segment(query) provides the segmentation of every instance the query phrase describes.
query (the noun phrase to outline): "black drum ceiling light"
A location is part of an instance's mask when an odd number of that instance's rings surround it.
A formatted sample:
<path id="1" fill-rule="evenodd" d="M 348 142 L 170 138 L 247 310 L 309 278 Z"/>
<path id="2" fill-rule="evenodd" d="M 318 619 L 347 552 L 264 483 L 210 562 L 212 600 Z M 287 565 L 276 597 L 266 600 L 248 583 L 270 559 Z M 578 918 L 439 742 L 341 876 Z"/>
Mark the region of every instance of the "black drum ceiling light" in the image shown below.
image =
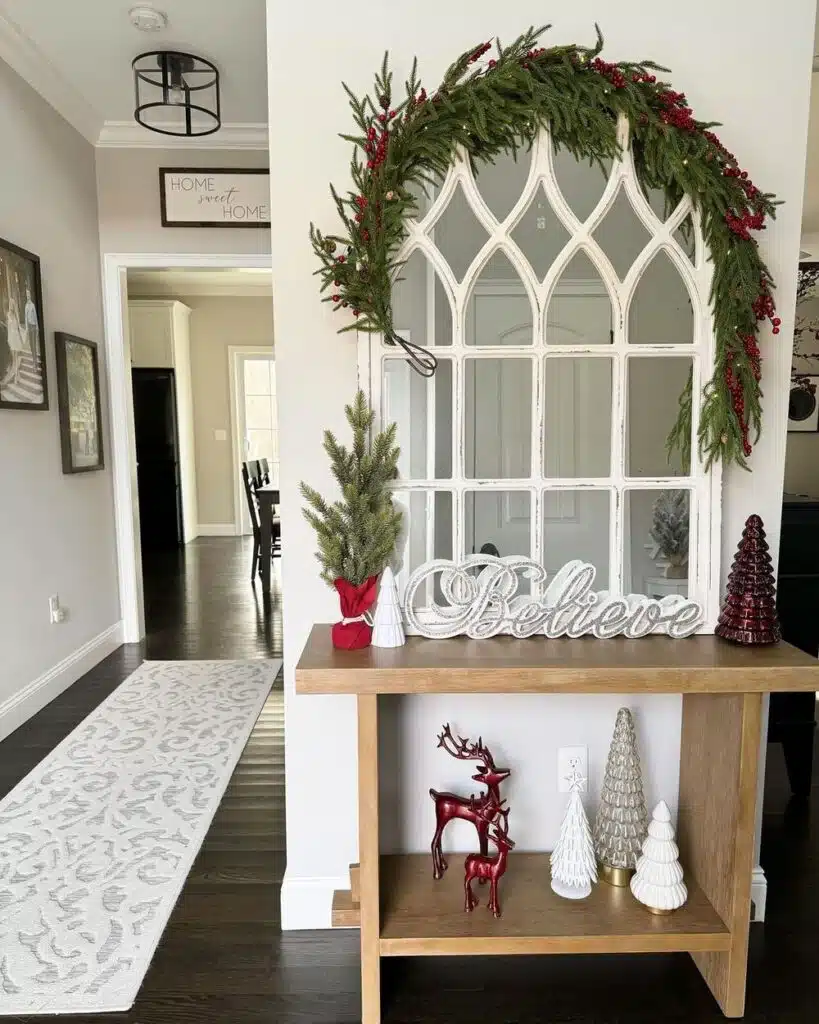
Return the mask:
<path id="1" fill-rule="evenodd" d="M 212 62 L 192 54 L 176 51 L 163 50 L 142 53 L 133 60 L 136 104 L 134 115 L 136 121 L 147 129 L 161 134 L 186 137 L 207 136 L 219 130 L 221 123 L 219 71 Z"/>

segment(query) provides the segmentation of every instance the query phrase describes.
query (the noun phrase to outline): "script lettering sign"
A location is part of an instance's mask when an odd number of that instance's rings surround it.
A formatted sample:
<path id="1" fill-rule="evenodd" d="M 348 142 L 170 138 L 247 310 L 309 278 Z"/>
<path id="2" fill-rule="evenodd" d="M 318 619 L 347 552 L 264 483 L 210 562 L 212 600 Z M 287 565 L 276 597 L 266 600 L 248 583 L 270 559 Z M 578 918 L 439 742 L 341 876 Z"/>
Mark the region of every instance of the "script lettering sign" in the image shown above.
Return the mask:
<path id="1" fill-rule="evenodd" d="M 678 639 L 694 634 L 705 618 L 701 604 L 678 595 L 669 595 L 657 600 L 636 593 L 623 596 L 593 590 L 595 566 L 578 560 L 569 561 L 549 581 L 546 570 L 528 557 L 475 554 L 460 563 L 438 558 L 413 571 L 404 594 L 404 615 L 410 631 L 432 639 L 444 639 L 462 635 L 478 640 L 501 634 L 524 638 L 540 633 L 548 638 L 592 636 L 603 639 L 621 635 L 634 639 L 661 632 Z M 443 603 L 421 610 L 415 606 L 417 594 L 427 581 L 438 574 Z M 529 579 L 541 596 L 518 593 L 521 579 Z"/>
<path id="2" fill-rule="evenodd" d="M 224 169 L 196 168 L 160 168 L 160 192 L 161 220 L 163 227 L 270 227 L 270 199 L 269 170 L 258 168 Z"/>

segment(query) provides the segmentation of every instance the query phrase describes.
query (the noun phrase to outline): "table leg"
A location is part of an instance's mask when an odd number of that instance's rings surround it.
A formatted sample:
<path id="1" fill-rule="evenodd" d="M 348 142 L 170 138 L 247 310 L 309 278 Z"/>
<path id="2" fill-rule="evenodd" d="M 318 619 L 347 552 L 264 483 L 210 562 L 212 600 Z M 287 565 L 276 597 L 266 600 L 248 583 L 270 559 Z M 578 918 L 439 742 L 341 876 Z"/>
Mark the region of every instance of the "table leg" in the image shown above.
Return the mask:
<path id="1" fill-rule="evenodd" d="M 264 591 L 270 591 L 271 568 L 272 532 L 273 504 L 267 500 L 263 500 L 259 503 L 260 521 L 260 532 L 261 536 L 260 545 L 260 562 L 262 586 Z"/>
<path id="2" fill-rule="evenodd" d="M 359 859 L 362 1024 L 381 1024 L 380 964 L 379 825 L 378 743 L 378 697 L 374 694 L 358 695 Z"/>
<path id="3" fill-rule="evenodd" d="M 678 837 L 683 868 L 695 878 L 731 932 L 731 949 L 726 952 L 691 953 L 693 959 L 726 1017 L 740 1017 L 744 1014 L 753 862 L 757 771 L 761 721 L 762 694 L 756 693 L 726 694 L 688 694 L 683 696 Z"/>

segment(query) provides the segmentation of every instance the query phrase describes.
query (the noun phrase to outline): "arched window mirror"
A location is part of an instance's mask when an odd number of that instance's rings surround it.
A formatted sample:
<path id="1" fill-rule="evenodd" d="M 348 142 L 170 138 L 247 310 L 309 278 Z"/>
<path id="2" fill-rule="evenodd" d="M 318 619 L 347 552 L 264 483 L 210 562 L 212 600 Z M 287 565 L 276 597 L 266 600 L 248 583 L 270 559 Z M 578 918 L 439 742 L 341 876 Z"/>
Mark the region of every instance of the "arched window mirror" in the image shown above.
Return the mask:
<path id="1" fill-rule="evenodd" d="M 531 149 L 473 169 L 466 158 L 456 160 L 439 186 L 420 198 L 418 219 L 410 222 L 402 258 L 406 261 L 393 293 L 394 321 L 398 332 L 434 350 L 440 364 L 434 378 L 424 379 L 379 338 L 362 335 L 359 345 L 362 379 L 369 381 L 372 401 L 382 420 L 397 420 L 402 451 L 396 495 L 407 513 L 399 586 L 415 567 L 435 557 L 458 559 L 478 551 L 529 555 L 552 573 L 572 557 L 586 560 L 598 567 L 597 586 L 615 593 L 682 594 L 703 603 L 709 628 L 718 613 L 720 468 L 706 472 L 696 456 L 699 398 L 714 361 L 709 303 L 710 269 L 696 215 L 688 198 L 668 212 L 659 197 L 643 193 L 628 150 L 607 168 L 581 163 L 565 150 L 555 151 L 548 132 L 542 131 Z M 671 569 L 651 536 L 657 499 L 674 499 L 688 514 L 689 535 L 688 564 Z M 666 458 L 665 439 L 677 417 L 679 397 L 691 377 L 693 395 L 692 466 Z M 429 586 L 425 603 L 439 599 Z"/>

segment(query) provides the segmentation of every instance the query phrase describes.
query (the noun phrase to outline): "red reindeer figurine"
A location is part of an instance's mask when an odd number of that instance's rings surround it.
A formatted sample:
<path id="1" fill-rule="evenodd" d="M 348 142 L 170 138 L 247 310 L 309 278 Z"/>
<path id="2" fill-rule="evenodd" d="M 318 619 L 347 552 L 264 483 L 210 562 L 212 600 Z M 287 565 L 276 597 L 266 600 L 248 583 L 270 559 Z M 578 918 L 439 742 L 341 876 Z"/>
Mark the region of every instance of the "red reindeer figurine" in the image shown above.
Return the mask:
<path id="1" fill-rule="evenodd" d="M 516 845 L 508 836 L 508 819 L 509 809 L 499 809 L 495 814 L 491 828 L 490 837 L 497 847 L 497 853 L 494 857 L 483 854 L 469 854 L 465 860 L 465 910 L 470 913 L 479 902 L 472 890 L 471 883 L 476 877 L 480 883 L 490 881 L 490 895 L 488 908 L 496 918 L 501 917 L 501 909 L 498 897 L 498 880 L 505 873 L 509 851 Z"/>
<path id="2" fill-rule="evenodd" d="M 488 829 L 502 807 L 498 785 L 510 776 L 510 770 L 496 768 L 490 750 L 482 744 L 481 737 L 475 745 L 463 738 L 454 739 L 448 723 L 438 737 L 438 746 L 443 748 L 452 756 L 461 760 L 476 760 L 480 762 L 472 779 L 485 785 L 488 789 L 485 794 L 465 798 L 449 792 L 439 792 L 430 788 L 430 795 L 435 802 L 436 829 L 431 846 L 434 878 L 440 879 L 448 866 L 442 852 L 442 835 L 445 827 L 449 821 L 458 818 L 472 822 L 477 828 L 481 855 L 487 856 L 488 849 Z"/>

